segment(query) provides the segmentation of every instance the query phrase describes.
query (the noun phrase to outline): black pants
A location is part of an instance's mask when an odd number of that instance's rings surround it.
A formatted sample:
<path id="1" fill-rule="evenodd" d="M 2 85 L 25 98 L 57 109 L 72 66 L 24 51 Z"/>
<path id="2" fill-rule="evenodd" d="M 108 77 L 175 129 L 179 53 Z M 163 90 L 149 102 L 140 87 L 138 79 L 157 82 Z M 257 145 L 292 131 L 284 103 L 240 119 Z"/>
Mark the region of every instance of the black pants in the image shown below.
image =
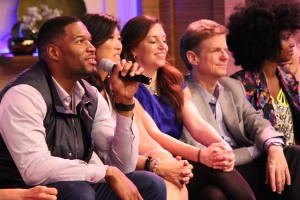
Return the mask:
<path id="1" fill-rule="evenodd" d="M 58 200 L 117 200 L 119 199 L 111 188 L 108 183 L 100 183 L 92 185 L 86 182 L 82 181 L 68 181 L 64 182 L 60 182 L 52 184 L 46 185 L 50 187 L 55 187 L 58 191 Z M 143 198 L 143 199 L 148 200 L 166 200 L 166 189 L 165 182 L 158 176 L 152 173 L 145 171 L 136 171 L 125 175 L 135 184 Z"/>
<path id="2" fill-rule="evenodd" d="M 275 200 L 299 200 L 300 198 L 300 148 L 299 144 L 294 146 L 288 146 L 284 148 L 284 153 L 288 164 L 292 182 L 290 186 L 285 185 L 284 191 L 279 195 L 271 191 L 270 185 L 265 185 L 266 169 L 266 165 L 267 157 L 266 155 L 262 156 L 255 160 L 252 164 L 240 166 L 236 168 L 240 173 L 247 181 L 251 187 L 255 194 L 258 200 L 270 199 Z"/>
<path id="3" fill-rule="evenodd" d="M 215 170 L 202 164 L 189 161 L 193 166 L 193 171 L 194 177 L 192 178 L 187 186 L 189 193 L 189 200 L 201 200 L 208 199 L 215 200 L 219 199 L 238 200 L 249 200 L 256 199 L 249 185 L 239 173 L 235 169 L 231 172 L 224 172 L 220 170 Z"/>

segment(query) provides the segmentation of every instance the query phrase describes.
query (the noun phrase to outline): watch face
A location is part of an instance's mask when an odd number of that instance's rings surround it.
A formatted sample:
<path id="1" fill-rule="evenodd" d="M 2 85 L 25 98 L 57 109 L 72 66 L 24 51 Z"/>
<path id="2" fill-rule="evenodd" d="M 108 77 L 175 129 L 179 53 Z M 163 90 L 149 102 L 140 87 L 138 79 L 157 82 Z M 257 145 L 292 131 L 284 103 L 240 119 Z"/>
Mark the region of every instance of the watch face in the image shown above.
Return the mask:
<path id="1" fill-rule="evenodd" d="M 271 143 L 271 145 L 284 147 L 283 146 L 281 143 L 277 142 L 272 142 L 274 143 Z"/>

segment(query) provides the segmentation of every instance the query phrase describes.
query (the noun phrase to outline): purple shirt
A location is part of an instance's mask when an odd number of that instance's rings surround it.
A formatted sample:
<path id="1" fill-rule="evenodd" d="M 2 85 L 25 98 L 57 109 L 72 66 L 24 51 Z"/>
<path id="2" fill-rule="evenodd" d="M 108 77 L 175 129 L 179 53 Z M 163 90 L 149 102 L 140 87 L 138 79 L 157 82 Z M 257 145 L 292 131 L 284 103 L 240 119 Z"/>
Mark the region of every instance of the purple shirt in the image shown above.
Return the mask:
<path id="1" fill-rule="evenodd" d="M 137 160 L 139 139 L 138 130 L 134 120 L 117 114 L 117 123 L 112 119 L 106 102 L 102 95 L 98 93 L 98 105 L 92 128 L 92 137 L 102 160 L 106 165 L 89 164 L 81 160 L 70 160 L 57 157 L 53 157 L 48 149 L 45 139 L 46 134 L 43 124 L 43 120 L 46 115 L 47 110 L 45 102 L 41 94 L 34 88 L 28 85 L 22 84 L 13 87 L 7 91 L 2 100 L 0 106 L 0 131 L 14 161 L 25 183 L 29 185 L 46 184 L 62 181 L 86 181 L 94 183 L 105 180 L 104 179 L 108 165 L 113 165 L 117 167 L 125 173 L 135 170 Z M 85 92 L 81 85 L 77 82 L 73 90 L 72 101 L 76 106 Z M 63 90 L 57 82 L 53 79 L 59 95 L 64 105 L 68 108 L 72 98 Z"/>

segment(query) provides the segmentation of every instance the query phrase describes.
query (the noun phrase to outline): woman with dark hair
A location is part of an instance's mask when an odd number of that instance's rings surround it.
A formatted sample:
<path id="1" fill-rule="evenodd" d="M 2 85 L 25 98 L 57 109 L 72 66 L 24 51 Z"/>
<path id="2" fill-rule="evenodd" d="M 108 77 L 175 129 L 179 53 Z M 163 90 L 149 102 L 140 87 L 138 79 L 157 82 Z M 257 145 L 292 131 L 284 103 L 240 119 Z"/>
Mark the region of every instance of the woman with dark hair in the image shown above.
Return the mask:
<path id="1" fill-rule="evenodd" d="M 240 80 L 245 87 L 247 98 L 254 108 L 261 112 L 262 116 L 270 121 L 277 131 L 283 133 L 285 140 L 285 144 L 274 142 L 270 143 L 279 146 L 284 146 L 283 151 L 284 155 L 289 166 L 288 176 L 292 178 L 289 186 L 287 180 L 283 179 L 284 189 L 280 196 L 274 193 L 272 199 L 299 199 L 299 186 L 300 180 L 298 176 L 299 165 L 293 163 L 299 163 L 298 156 L 300 137 L 300 106 L 298 88 L 298 83 L 292 73 L 280 65 L 284 62 L 291 60 L 293 55 L 293 48 L 295 44 L 292 34 L 300 28 L 300 2 L 293 0 L 273 0 L 271 1 L 259 0 L 254 1 L 250 1 L 244 6 L 240 6 L 236 8 L 234 13 L 229 17 L 229 21 L 227 26 L 229 31 L 227 38 L 228 47 L 234 57 L 236 65 L 240 65 L 244 69 L 232 75 L 233 78 Z M 252 168 L 252 175 L 247 179 L 250 185 L 254 188 L 264 188 L 263 181 L 268 184 L 272 182 L 272 177 L 268 177 L 270 170 L 282 167 L 282 161 L 278 159 L 274 163 L 266 165 L 266 157 L 261 157 L 253 161 L 253 165 L 258 169 Z M 277 177 L 283 177 L 279 171 Z M 264 170 L 266 175 L 258 172 Z M 274 184 L 270 185 L 274 192 Z M 263 180 L 258 182 L 258 178 Z M 270 144 L 267 140 L 266 145 Z M 268 189 L 263 192 L 268 192 Z"/>
<path id="2" fill-rule="evenodd" d="M 261 111 L 265 118 L 269 120 L 276 130 L 284 133 L 287 145 L 299 144 L 300 140 L 300 106 L 298 88 L 298 83 L 293 74 L 283 67 L 280 67 L 281 63 L 291 60 L 293 55 L 293 48 L 295 44 L 292 34 L 300 28 L 300 2 L 293 0 L 288 1 L 282 0 L 274 0 L 270 2 L 262 0 L 256 0 L 250 2 L 244 6 L 237 7 L 234 13 L 230 16 L 228 25 L 229 33 L 227 39 L 228 46 L 233 55 L 236 65 L 240 65 L 244 69 L 231 76 L 241 81 L 245 87 L 247 93 L 247 97 L 250 102 L 256 109 Z"/>
<path id="3" fill-rule="evenodd" d="M 300 53 L 299 49 L 300 47 L 298 39 L 298 37 L 300 36 L 295 36 L 295 45 L 293 49 L 294 50 L 293 53 L 292 59 L 286 62 L 281 63 L 281 66 L 283 66 L 291 72 L 295 77 L 298 82 L 300 81 Z M 300 92 L 300 84 L 298 84 L 298 92 Z M 300 33 L 296 34 L 298 35 Z M 299 100 L 300 102 L 300 97 Z"/>
<path id="4" fill-rule="evenodd" d="M 194 177 L 187 186 L 189 191 L 189 199 L 253 199 L 254 196 L 249 186 L 239 174 L 233 169 L 235 159 L 231 148 L 223 141 L 215 130 L 206 122 L 201 117 L 191 99 L 191 95 L 187 87 L 185 86 L 182 74 L 174 67 L 169 64 L 166 60 L 168 49 L 166 42 L 166 35 L 161 24 L 158 19 L 150 16 L 137 16 L 126 23 L 121 32 L 122 42 L 123 46 L 122 57 L 133 62 L 137 62 L 144 70 L 143 74 L 153 78 L 150 85 L 140 84 L 137 92 L 135 96 L 138 100 L 137 105 L 138 114 L 143 122 L 147 131 L 157 142 L 174 155 L 178 155 L 189 160 L 194 167 L 193 170 Z M 196 140 L 209 147 L 200 149 L 185 143 L 178 140 L 181 136 L 184 125 Z M 143 108 L 148 112 L 140 112 Z M 196 176 L 198 181 L 193 181 Z"/>
<path id="5" fill-rule="evenodd" d="M 152 139 L 145 130 L 143 124 L 135 113 L 135 117 L 140 133 L 139 155 L 137 166 L 137 170 L 142 170 L 146 168 L 146 170 L 155 172 L 158 175 L 162 177 L 166 180 L 167 190 L 167 199 L 172 200 L 187 199 L 187 190 L 181 182 L 189 182 L 189 179 L 192 175 L 191 171 L 192 167 L 187 161 L 183 160 L 179 157 L 175 158 L 168 152 L 162 148 L 159 144 Z M 96 48 L 96 59 L 99 64 L 102 58 L 110 60 L 115 63 L 121 62 L 120 56 L 122 49 L 121 36 L 120 38 L 119 28 L 120 28 L 118 19 L 108 14 L 103 13 L 99 14 L 86 14 L 81 17 L 82 22 L 85 24 L 92 36 L 92 43 Z M 109 105 L 112 117 L 115 119 L 114 102 L 113 95 L 110 91 L 109 73 L 102 70 L 101 67 L 96 68 L 98 72 L 93 76 L 85 79 L 97 88 L 107 101 Z M 101 158 L 101 154 L 99 151 L 98 154 Z M 146 167 L 147 163 L 150 165 Z"/>

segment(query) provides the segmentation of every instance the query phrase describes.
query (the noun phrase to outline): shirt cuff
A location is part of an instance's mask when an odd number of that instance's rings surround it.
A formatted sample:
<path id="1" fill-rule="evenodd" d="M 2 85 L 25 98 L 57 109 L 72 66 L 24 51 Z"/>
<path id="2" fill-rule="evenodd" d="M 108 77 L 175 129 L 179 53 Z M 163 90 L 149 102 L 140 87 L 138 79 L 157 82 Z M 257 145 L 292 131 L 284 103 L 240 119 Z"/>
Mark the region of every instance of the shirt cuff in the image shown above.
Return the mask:
<path id="1" fill-rule="evenodd" d="M 86 175 L 86 181 L 91 183 L 106 182 L 104 178 L 105 178 L 106 172 L 108 165 L 101 165 L 101 166 L 94 164 L 89 164 L 88 167 Z"/>
<path id="2" fill-rule="evenodd" d="M 282 138 L 277 137 L 275 138 L 271 138 L 266 141 L 265 140 L 264 147 L 265 152 L 267 152 L 269 147 L 272 143 L 278 143 L 282 144 L 283 148 L 285 146 L 284 142 Z"/>

